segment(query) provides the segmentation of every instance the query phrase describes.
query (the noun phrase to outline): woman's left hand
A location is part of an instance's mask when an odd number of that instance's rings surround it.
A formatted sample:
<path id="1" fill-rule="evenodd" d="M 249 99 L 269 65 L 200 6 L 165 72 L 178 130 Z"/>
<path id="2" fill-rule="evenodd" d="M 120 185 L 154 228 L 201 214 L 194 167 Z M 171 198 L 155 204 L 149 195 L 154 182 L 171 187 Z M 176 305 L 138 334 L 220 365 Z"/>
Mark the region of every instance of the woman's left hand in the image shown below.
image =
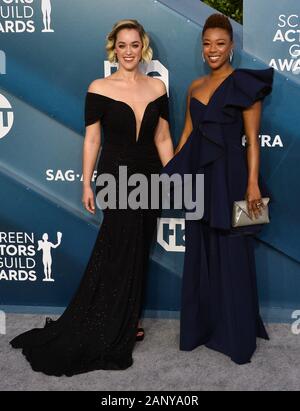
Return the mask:
<path id="1" fill-rule="evenodd" d="M 262 213 L 262 209 L 265 207 L 263 203 L 260 189 L 258 185 L 259 184 L 249 184 L 247 190 L 246 195 L 246 199 L 248 207 L 248 211 L 251 218 L 252 220 L 255 216 L 256 220 Z"/>

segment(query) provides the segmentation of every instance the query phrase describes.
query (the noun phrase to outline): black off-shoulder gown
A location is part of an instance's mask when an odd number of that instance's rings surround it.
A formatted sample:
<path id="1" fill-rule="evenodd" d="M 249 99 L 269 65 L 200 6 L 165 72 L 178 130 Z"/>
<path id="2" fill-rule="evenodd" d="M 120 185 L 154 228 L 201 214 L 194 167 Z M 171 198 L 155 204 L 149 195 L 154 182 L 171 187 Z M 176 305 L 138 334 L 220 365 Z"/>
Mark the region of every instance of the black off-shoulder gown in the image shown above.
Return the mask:
<path id="1" fill-rule="evenodd" d="M 140 316 L 150 247 L 160 210 L 136 210 L 106 209 L 104 213 L 104 218 L 89 261 L 79 287 L 72 300 L 61 317 L 55 321 L 47 319 L 45 327 L 31 330 L 20 335 L 11 341 L 12 347 L 21 349 L 34 370 L 50 375 L 59 376 L 64 375 L 69 376 L 99 369 L 124 370 L 133 364 L 132 353 L 134 348 L 138 321 Z M 98 174 L 105 173 L 113 174 L 118 182 L 119 166 L 127 166 L 128 176 L 140 172 L 149 178 L 152 173 L 159 173 L 162 166 L 154 141 L 155 130 L 160 117 L 168 121 L 168 98 L 166 94 L 149 103 L 145 111 L 140 130 L 137 139 L 136 120 L 135 115 L 131 107 L 125 103 L 99 94 L 88 92 L 86 96 L 85 113 L 85 124 L 88 126 L 100 120 L 104 133 L 104 142 L 98 165 Z"/>

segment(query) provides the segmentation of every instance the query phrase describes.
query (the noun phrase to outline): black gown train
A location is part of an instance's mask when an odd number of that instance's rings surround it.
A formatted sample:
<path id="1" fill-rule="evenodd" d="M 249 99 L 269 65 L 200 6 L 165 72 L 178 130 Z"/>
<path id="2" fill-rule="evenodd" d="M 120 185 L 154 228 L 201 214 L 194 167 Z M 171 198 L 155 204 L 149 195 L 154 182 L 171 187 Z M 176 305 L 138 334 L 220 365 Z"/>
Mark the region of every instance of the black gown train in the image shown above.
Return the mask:
<path id="1" fill-rule="evenodd" d="M 10 341 L 13 348 L 21 348 L 33 370 L 56 376 L 65 375 L 69 376 L 99 369 L 121 370 L 129 367 L 133 364 L 132 353 L 134 348 L 138 321 L 140 317 L 150 248 L 160 210 L 136 210 L 106 209 L 104 213 L 103 221 L 82 280 L 78 289 L 62 316 L 56 321 L 47 318 L 44 328 L 29 330 Z M 149 103 L 144 113 L 138 138 L 136 136 L 136 119 L 132 108 L 125 103 L 99 94 L 88 92 L 86 96 L 85 111 L 85 125 L 90 125 L 100 120 L 104 133 L 104 142 L 98 165 L 98 174 L 105 173 L 114 174 L 118 183 L 119 166 L 127 166 L 128 176 L 137 173 L 145 174 L 149 180 L 152 173 L 159 174 L 162 166 L 154 141 L 155 132 L 160 116 L 168 121 L 168 98 L 166 94 Z"/>

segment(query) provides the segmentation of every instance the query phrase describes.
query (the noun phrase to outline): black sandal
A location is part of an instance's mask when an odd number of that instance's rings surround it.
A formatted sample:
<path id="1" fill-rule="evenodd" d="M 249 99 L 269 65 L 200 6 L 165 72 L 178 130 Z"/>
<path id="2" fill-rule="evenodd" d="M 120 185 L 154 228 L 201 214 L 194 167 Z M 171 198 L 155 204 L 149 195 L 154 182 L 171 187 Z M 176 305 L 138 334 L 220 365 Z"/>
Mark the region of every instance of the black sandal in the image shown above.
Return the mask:
<path id="1" fill-rule="evenodd" d="M 136 340 L 137 341 L 143 341 L 145 336 L 145 333 L 144 328 L 140 327 L 137 329 Z"/>

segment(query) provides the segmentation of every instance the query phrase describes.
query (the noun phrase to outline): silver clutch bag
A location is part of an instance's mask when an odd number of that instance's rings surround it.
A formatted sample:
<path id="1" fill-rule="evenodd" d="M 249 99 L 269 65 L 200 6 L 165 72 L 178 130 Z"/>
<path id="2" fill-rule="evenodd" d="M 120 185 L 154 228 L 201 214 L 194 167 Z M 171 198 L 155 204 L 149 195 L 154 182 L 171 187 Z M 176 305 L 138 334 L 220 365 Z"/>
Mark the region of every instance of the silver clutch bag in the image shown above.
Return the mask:
<path id="1" fill-rule="evenodd" d="M 261 211 L 262 214 L 257 218 L 251 219 L 248 212 L 247 201 L 240 201 L 234 202 L 233 209 L 232 224 L 233 228 L 253 225 L 266 224 L 270 223 L 269 214 L 269 209 L 268 205 L 270 201 L 270 198 L 263 198 L 262 200 L 264 204 L 265 208 L 262 208 Z"/>

